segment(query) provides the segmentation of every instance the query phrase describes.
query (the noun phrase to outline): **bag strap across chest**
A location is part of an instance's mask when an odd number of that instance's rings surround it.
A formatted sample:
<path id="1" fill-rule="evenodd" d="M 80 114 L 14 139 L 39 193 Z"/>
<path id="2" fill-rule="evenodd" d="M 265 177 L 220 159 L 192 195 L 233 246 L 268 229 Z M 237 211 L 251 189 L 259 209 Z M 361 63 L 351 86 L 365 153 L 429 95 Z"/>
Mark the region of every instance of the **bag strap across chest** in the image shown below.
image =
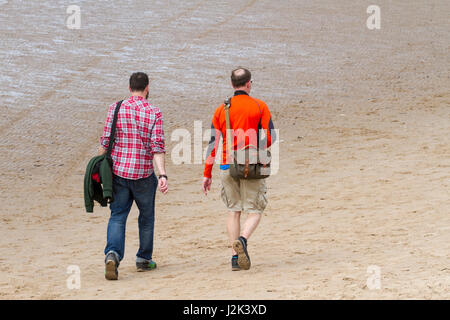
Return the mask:
<path id="1" fill-rule="evenodd" d="M 107 151 L 107 157 L 111 157 L 111 154 L 113 147 L 115 139 L 116 128 L 117 124 L 119 110 L 123 101 L 124 100 L 122 100 L 118 102 L 115 109 L 114 116 L 111 128 L 109 143 Z"/>

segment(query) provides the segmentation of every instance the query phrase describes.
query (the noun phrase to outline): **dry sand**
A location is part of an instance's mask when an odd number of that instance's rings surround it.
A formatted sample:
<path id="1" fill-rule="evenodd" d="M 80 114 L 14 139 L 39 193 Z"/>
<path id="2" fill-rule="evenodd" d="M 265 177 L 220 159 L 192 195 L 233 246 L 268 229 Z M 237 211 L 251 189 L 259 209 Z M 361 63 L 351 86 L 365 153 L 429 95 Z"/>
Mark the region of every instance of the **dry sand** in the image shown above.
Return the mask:
<path id="1" fill-rule="evenodd" d="M 0 84 L 0 173 L 0 299 L 397 299 L 450 299 L 450 105 L 449 80 L 450 6 L 448 1 L 377 1 L 381 9 L 381 30 L 366 29 L 368 1 L 234 1 L 122 1 L 80 1 L 82 23 L 80 31 L 65 28 L 67 1 L 36 1 L 32 2 L 0 1 L 0 57 L 2 62 Z M 160 268 L 150 273 L 135 273 L 134 259 L 138 244 L 137 210 L 134 205 L 128 221 L 125 257 L 120 268 L 120 281 L 110 283 L 104 279 L 103 253 L 109 209 L 96 206 L 93 215 L 84 212 L 82 183 L 87 162 L 95 153 L 109 103 L 127 97 L 127 81 L 131 71 L 147 71 L 151 77 L 151 101 L 162 109 L 165 117 L 170 191 L 165 197 L 158 193 L 154 258 Z M 253 95 L 268 102 L 276 128 L 280 128 L 280 172 L 268 180 L 269 205 L 258 229 L 248 244 L 254 266 L 247 272 L 231 272 L 225 224 L 226 212 L 219 196 L 218 167 L 214 168 L 212 193 L 206 197 L 201 194 L 202 165 L 174 165 L 170 159 L 174 143 L 170 138 L 174 128 L 193 130 L 196 119 L 208 130 L 214 109 L 231 92 L 227 75 L 237 65 L 249 66 L 254 75 Z M 66 286 L 69 265 L 78 265 L 81 271 L 81 289 L 72 291 Z M 374 291 L 367 287 L 368 267 L 378 266 L 382 288 Z"/>

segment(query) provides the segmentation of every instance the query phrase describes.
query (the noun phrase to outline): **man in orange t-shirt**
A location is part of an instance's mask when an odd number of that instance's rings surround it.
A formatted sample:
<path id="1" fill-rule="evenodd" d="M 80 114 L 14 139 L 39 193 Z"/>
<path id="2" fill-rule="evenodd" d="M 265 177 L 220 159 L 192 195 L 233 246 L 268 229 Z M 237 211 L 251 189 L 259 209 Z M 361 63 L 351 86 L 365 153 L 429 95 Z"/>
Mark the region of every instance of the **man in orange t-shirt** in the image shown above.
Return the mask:
<path id="1" fill-rule="evenodd" d="M 205 196 L 210 189 L 212 181 L 211 173 L 219 142 L 220 135 L 223 141 L 222 163 L 220 167 L 222 187 L 221 193 L 222 199 L 229 211 L 227 222 L 227 229 L 232 248 L 232 258 L 231 263 L 233 271 L 248 270 L 251 264 L 247 249 L 247 241 L 250 237 L 260 222 L 262 214 L 267 204 L 265 179 L 242 179 L 231 177 L 229 171 L 229 164 L 227 160 L 228 150 L 226 133 L 227 133 L 224 103 L 215 111 L 212 122 L 212 135 L 208 150 L 204 173 L 203 188 Z M 264 130 L 265 139 L 260 141 L 258 146 L 268 148 L 274 140 L 274 128 L 269 110 L 264 101 L 253 98 L 249 95 L 252 87 L 251 73 L 246 68 L 236 68 L 231 75 L 231 82 L 235 92 L 230 101 L 229 115 L 231 128 L 234 134 L 231 140 L 231 150 L 240 150 L 258 145 L 258 140 L 257 130 Z M 249 214 L 241 230 L 240 219 L 242 210 Z"/>

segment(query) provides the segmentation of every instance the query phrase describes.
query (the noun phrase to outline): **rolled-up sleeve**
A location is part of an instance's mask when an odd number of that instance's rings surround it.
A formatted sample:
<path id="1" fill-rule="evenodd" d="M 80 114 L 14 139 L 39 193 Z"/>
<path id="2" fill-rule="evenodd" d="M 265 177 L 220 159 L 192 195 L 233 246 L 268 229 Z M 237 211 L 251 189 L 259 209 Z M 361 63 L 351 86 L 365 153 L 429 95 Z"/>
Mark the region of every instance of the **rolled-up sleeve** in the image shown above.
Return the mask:
<path id="1" fill-rule="evenodd" d="M 165 153 L 165 141 L 163 125 L 163 119 L 162 115 L 160 111 L 157 111 L 155 115 L 155 121 L 151 131 L 150 140 L 150 146 L 151 152 L 152 154 L 157 153 Z"/>

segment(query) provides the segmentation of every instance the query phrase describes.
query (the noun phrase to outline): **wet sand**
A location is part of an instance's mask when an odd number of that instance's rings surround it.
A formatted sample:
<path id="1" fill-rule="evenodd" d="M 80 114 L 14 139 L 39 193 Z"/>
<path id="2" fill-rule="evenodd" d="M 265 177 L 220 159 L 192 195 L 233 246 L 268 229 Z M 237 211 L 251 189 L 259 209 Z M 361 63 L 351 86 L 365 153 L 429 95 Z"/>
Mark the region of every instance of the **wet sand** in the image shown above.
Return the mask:
<path id="1" fill-rule="evenodd" d="M 35 1 L 25 10 L 11 1 L 0 1 L 0 57 L 2 64 L 0 83 L 0 172 L 0 299 L 450 299 L 450 129 L 449 56 L 450 30 L 448 1 L 377 1 L 381 9 L 381 30 L 367 30 L 366 1 L 233 1 L 224 2 L 207 1 L 156 1 L 151 5 L 144 1 L 124 2 L 81 1 L 81 30 L 65 28 L 67 2 Z M 151 78 L 150 99 L 164 113 L 167 144 L 167 167 L 171 188 L 167 196 L 158 193 L 154 258 L 159 268 L 151 273 L 135 273 L 134 260 L 138 245 L 137 209 L 134 205 L 128 219 L 125 257 L 120 267 L 119 282 L 107 282 L 104 277 L 103 253 L 109 209 L 96 206 L 93 214 L 85 214 L 82 188 L 86 163 L 95 154 L 109 103 L 128 97 L 127 82 L 131 71 L 147 71 Z M 203 129 L 208 130 L 214 109 L 230 94 L 229 71 L 240 64 L 253 70 L 253 95 L 268 102 L 275 126 L 280 129 L 280 171 L 268 180 L 268 207 L 254 236 L 248 241 L 253 267 L 247 272 L 231 272 L 225 222 L 227 214 L 221 200 L 218 166 L 214 167 L 212 192 L 206 198 L 201 192 L 202 164 L 173 164 L 171 133 L 180 127 L 194 133 L 194 121 L 202 121 Z M 67 286 L 67 267 L 77 264 L 81 271 L 81 289 L 71 291 Z M 367 286 L 371 265 L 379 268 L 381 288 L 374 290 Z"/>

